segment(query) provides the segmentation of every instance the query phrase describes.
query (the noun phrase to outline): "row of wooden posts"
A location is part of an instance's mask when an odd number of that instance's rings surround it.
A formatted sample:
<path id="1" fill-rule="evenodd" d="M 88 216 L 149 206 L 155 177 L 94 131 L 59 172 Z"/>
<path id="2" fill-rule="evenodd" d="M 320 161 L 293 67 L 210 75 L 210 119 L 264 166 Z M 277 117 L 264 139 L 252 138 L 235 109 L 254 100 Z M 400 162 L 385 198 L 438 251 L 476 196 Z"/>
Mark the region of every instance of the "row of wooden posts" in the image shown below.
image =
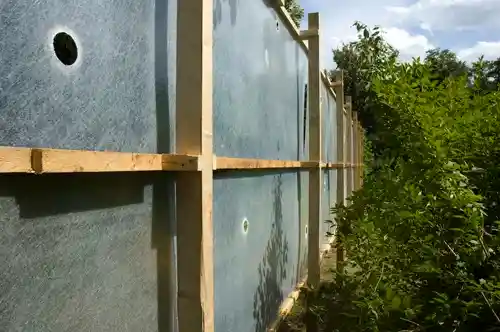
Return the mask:
<path id="1" fill-rule="evenodd" d="M 177 29 L 176 154 L 152 154 L 100 151 L 67 150 L 44 148 L 26 148 L 0 147 L 0 173 L 54 173 L 168 171 L 176 172 L 176 192 L 178 296 L 178 318 L 179 330 L 183 332 L 214 332 L 214 296 L 213 221 L 212 217 L 213 199 L 213 174 L 219 170 L 252 170 L 279 169 L 284 171 L 292 169 L 307 169 L 309 173 L 309 201 L 308 272 L 307 283 L 312 286 L 318 285 L 320 277 L 320 236 L 322 180 L 325 169 L 337 169 L 337 200 L 343 202 L 352 190 L 362 186 L 363 134 L 355 113 L 351 109 L 351 101 L 348 96 L 344 103 L 342 72 L 333 83 L 320 71 L 320 52 L 319 13 L 308 14 L 308 30 L 298 31 L 280 0 L 275 9 L 292 34 L 308 54 L 309 62 L 308 92 L 309 104 L 309 161 L 248 159 L 215 156 L 213 152 L 213 114 L 212 110 L 213 82 L 213 0 L 184 0 L 178 2 Z M 333 163 L 324 161 L 320 85 L 325 83 L 329 92 L 336 98 L 337 114 L 337 146 L 338 160 Z M 342 249 L 338 257 L 342 260 Z"/>

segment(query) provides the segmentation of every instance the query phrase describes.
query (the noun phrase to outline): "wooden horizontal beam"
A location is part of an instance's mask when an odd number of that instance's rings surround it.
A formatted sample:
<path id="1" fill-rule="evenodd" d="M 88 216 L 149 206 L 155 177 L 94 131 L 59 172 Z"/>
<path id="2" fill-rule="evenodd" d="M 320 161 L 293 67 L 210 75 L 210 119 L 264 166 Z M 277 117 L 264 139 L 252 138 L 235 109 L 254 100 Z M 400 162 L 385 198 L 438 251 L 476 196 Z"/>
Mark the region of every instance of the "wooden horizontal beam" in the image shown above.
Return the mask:
<path id="1" fill-rule="evenodd" d="M 219 170 L 225 170 L 248 169 L 265 169 L 288 168 L 300 168 L 304 167 L 303 162 L 299 161 L 281 160 L 268 160 L 258 159 L 240 158 L 220 157 L 216 157 L 215 162 L 214 169 Z"/>
<path id="2" fill-rule="evenodd" d="M 302 40 L 306 40 L 311 38 L 319 36 L 319 29 L 313 28 L 315 29 L 311 29 L 300 31 L 300 37 Z"/>
<path id="3" fill-rule="evenodd" d="M 333 81 L 335 82 L 331 82 L 330 85 L 331 88 L 341 87 L 343 86 L 343 82 L 339 81 Z"/>
<path id="4" fill-rule="evenodd" d="M 33 173 L 37 174 L 46 173 L 100 172 L 154 171 L 198 171 L 198 156 L 167 154 L 150 154 L 121 152 L 99 151 L 61 150 L 62 149 L 0 147 L 0 173 Z"/>
<path id="5" fill-rule="evenodd" d="M 157 171 L 199 171 L 199 156 L 172 154 L 154 154 L 100 151 L 70 150 L 42 148 L 32 148 L 0 147 L 0 173 L 32 173 L 36 174 L 49 173 L 105 172 Z M 213 170 L 248 170 L 271 169 L 314 169 L 318 168 L 335 169 L 358 167 L 362 167 L 362 164 L 351 164 L 311 161 L 275 160 L 223 157 L 214 157 Z"/>
<path id="6" fill-rule="evenodd" d="M 214 160 L 214 170 L 247 170 L 270 169 L 291 169 L 295 168 L 302 169 L 313 169 L 320 168 L 331 169 L 351 167 L 353 166 L 347 164 L 326 162 L 310 161 L 273 160 L 241 158 L 221 157 L 216 157 Z"/>
<path id="7" fill-rule="evenodd" d="M 347 167 L 346 164 L 340 163 L 326 163 L 324 167 L 324 168 L 331 169 L 339 169 Z"/>

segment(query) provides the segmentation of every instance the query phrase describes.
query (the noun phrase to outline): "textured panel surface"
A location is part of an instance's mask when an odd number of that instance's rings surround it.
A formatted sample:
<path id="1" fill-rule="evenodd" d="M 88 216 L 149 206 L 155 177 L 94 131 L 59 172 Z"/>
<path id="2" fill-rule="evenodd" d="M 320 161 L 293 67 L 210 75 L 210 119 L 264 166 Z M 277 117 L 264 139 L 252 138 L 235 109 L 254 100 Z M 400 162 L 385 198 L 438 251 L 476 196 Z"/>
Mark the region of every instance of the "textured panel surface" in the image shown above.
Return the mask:
<path id="1" fill-rule="evenodd" d="M 335 216 L 330 212 L 333 207 L 338 203 L 337 198 L 337 170 L 330 170 L 328 171 L 329 175 L 329 184 L 330 190 L 328 206 L 328 211 L 324 211 L 327 213 L 325 220 L 334 220 Z M 326 227 L 325 231 L 330 231 L 331 233 L 335 233 L 335 229 L 331 223 L 327 223 L 325 227 Z M 327 241 L 331 241 L 330 237 Z"/>
<path id="2" fill-rule="evenodd" d="M 304 232 L 305 226 L 304 219 L 299 220 L 300 215 L 305 216 L 303 208 L 307 203 L 307 189 L 300 184 L 308 185 L 303 179 L 307 173 L 300 174 L 296 172 L 282 173 L 254 173 L 229 172 L 217 174 L 214 183 L 214 201 L 215 271 L 215 307 L 216 331 L 225 332 L 235 331 L 244 332 L 265 332 L 266 328 L 276 317 L 279 306 L 298 281 L 301 267 L 305 262 L 306 251 L 305 246 L 307 242 Z M 248 229 L 245 233 L 244 220 L 248 220 Z"/>
<path id="3" fill-rule="evenodd" d="M 329 143 L 327 155 L 327 162 L 334 162 L 338 161 L 337 152 L 337 111 L 336 102 L 332 94 L 328 93 L 327 94 L 326 107 L 329 111 L 328 118 L 324 119 L 329 123 L 329 131 L 325 134 L 329 137 L 327 139 Z"/>
<path id="4" fill-rule="evenodd" d="M 322 200 L 321 207 L 322 211 L 320 223 L 320 245 L 323 247 L 329 243 L 329 239 L 326 234 L 327 231 L 329 231 L 329 226 L 325 221 L 331 219 L 330 212 L 332 205 L 332 193 L 330 189 L 332 185 L 332 179 L 330 170 L 325 170 L 323 174 L 323 187 Z"/>
<path id="5" fill-rule="evenodd" d="M 169 109 L 174 101 L 171 96 L 174 86 L 169 80 L 175 77 L 175 49 L 166 50 L 175 46 L 175 0 L 156 1 L 114 0 L 109 1 L 91 0 L 75 1 L 55 0 L 39 1 L 17 0 L 5 0 L 0 2 L 0 92 L 0 145 L 122 151 L 153 152 L 157 151 L 157 132 L 168 131 Z M 74 64 L 66 66 L 56 56 L 53 43 L 54 37 L 58 32 L 67 32 L 77 44 L 78 56 Z M 165 143 L 160 141 L 158 148 Z"/>
<path id="6" fill-rule="evenodd" d="M 214 149 L 216 154 L 222 156 L 289 160 L 304 159 L 307 133 L 304 129 L 304 96 L 307 79 L 307 57 L 296 41 L 293 40 L 288 31 L 277 18 L 275 12 L 262 1 L 214 0 L 215 13 L 214 46 Z"/>
<path id="7" fill-rule="evenodd" d="M 330 152 L 332 142 L 331 141 L 331 110 L 329 107 L 329 99 L 328 101 L 329 94 L 324 84 L 321 81 L 320 86 L 321 99 L 322 117 L 322 139 L 323 157 L 323 161 L 330 161 L 331 157 L 330 155 L 331 151 Z"/>
<path id="8" fill-rule="evenodd" d="M 163 182 L 154 182 L 144 174 L 116 174 L 101 175 L 1 176 L 0 209 L 0 264 L 2 268 L 0 276 L 0 325 L 3 331 L 82 331 L 169 331 L 171 307 L 170 290 L 172 286 L 170 271 L 172 235 L 168 221 L 168 198 L 166 177 Z M 161 320 L 157 319 L 159 312 L 163 314 Z"/>

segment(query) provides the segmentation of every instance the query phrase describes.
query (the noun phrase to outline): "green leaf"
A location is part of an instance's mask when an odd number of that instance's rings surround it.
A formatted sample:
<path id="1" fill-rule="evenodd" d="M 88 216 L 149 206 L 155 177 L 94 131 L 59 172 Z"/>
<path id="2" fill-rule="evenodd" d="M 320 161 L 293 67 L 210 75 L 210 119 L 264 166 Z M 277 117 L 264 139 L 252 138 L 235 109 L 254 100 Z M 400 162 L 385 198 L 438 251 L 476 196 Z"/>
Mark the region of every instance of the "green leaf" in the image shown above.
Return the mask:
<path id="1" fill-rule="evenodd" d="M 389 286 L 386 290 L 386 298 L 387 300 L 391 300 L 393 296 L 393 292 L 391 288 Z"/>
<path id="2" fill-rule="evenodd" d="M 400 308 L 401 304 L 401 297 L 400 299 L 399 295 L 395 295 L 392 299 L 391 304 L 391 308 L 394 310 L 398 310 Z"/>

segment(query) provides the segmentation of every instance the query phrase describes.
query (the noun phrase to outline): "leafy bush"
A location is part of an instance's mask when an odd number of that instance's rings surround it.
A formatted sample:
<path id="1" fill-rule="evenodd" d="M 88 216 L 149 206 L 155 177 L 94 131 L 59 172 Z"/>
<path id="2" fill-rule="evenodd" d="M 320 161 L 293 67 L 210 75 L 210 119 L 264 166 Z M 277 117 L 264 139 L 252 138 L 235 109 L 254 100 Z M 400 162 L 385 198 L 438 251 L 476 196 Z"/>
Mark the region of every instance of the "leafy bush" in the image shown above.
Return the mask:
<path id="1" fill-rule="evenodd" d="M 322 285 L 317 296 L 315 312 L 320 318 L 324 331 L 489 331 L 500 330 L 500 237 L 497 225 L 500 213 L 498 202 L 500 183 L 500 141 L 500 92 L 483 90 L 480 75 L 476 75 L 476 83 L 471 86 L 466 75 L 436 79 L 431 64 L 415 59 L 411 64 L 394 61 L 370 61 L 384 67 L 370 74 L 370 80 L 364 83 L 366 103 L 377 129 L 378 154 L 365 178 L 363 188 L 354 194 L 347 206 L 336 206 L 332 211 L 337 219 L 340 241 L 347 250 L 346 272 L 338 273 L 336 284 Z M 360 24 L 360 43 L 368 44 L 374 40 L 370 31 Z"/>

